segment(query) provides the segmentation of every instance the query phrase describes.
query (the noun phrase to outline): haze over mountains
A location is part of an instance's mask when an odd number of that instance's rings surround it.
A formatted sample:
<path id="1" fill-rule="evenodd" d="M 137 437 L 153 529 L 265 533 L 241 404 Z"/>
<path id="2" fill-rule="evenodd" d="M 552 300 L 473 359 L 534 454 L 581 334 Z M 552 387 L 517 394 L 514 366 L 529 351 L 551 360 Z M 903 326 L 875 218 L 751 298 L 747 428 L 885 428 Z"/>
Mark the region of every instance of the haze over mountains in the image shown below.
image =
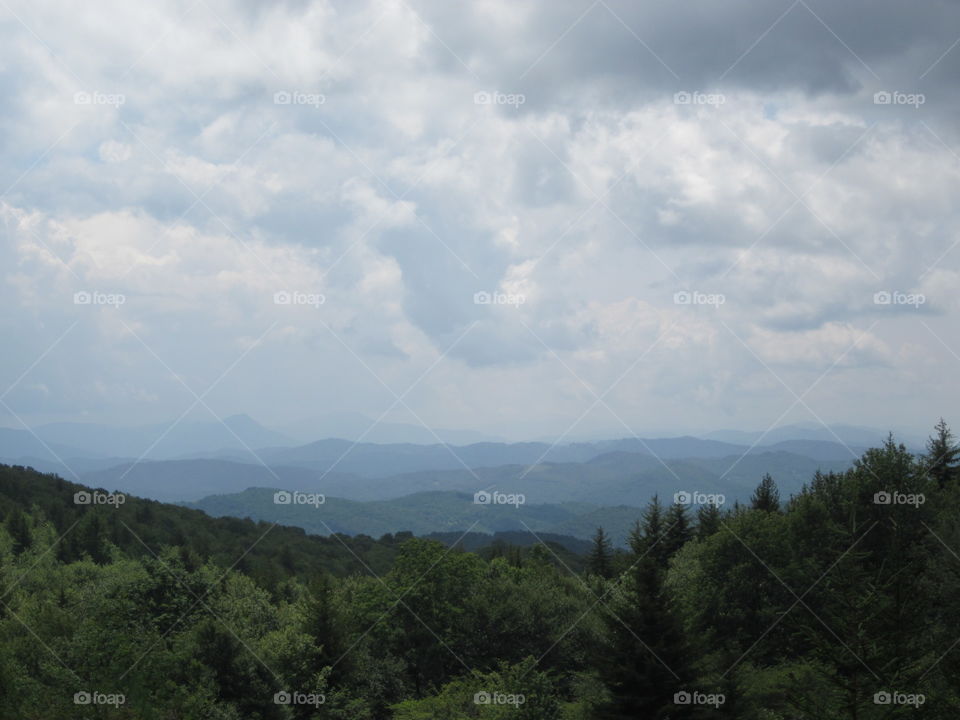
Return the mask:
<path id="1" fill-rule="evenodd" d="M 785 426 L 767 432 L 715 431 L 701 437 L 631 438 L 566 443 L 485 441 L 469 443 L 370 442 L 369 438 L 420 438 L 412 426 L 362 427 L 362 415 L 345 419 L 342 436 L 298 443 L 309 432 L 300 426 L 295 434 L 266 427 L 244 414 L 218 422 L 190 422 L 123 427 L 78 423 L 56 423 L 25 429 L 0 429 L 0 462 L 28 465 L 94 486 L 167 502 L 189 503 L 214 515 L 230 515 L 295 524 L 310 531 L 378 534 L 408 530 L 418 533 L 471 530 L 482 532 L 535 530 L 585 538 L 602 523 L 619 543 L 639 510 L 656 493 L 668 501 L 681 490 L 724 494 L 729 501 L 746 499 L 764 473 L 771 472 L 786 495 L 799 489 L 817 470 L 844 470 L 868 445 L 878 443 L 884 434 L 868 428 Z M 321 493 L 329 499 L 319 514 L 311 508 L 277 506 L 271 501 L 273 489 Z M 472 494 L 482 489 L 522 495 L 522 507 L 486 508 L 472 503 Z M 469 431 L 443 431 L 447 438 L 467 438 L 480 435 Z M 325 431 L 334 420 L 331 416 L 317 425 Z"/>

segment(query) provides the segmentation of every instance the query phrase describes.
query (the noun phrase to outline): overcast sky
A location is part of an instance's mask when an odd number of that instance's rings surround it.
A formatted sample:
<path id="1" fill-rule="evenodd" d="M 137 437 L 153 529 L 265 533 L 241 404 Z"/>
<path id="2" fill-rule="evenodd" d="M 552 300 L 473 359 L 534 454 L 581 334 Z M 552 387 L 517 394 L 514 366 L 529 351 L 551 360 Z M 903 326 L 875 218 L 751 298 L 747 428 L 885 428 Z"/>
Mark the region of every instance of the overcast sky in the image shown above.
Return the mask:
<path id="1" fill-rule="evenodd" d="M 960 3 L 880 0 L 712 1 L 425 0 L 406 2 L 53 2 L 5 0 L 0 8 L 0 333 L 0 422 L 12 427 L 62 419 L 131 423 L 246 412 L 269 425 L 343 411 L 433 427 L 474 429 L 509 437 L 656 434 L 717 428 L 762 429 L 787 422 L 850 423 L 923 432 L 942 415 L 958 424 L 960 214 Z"/>

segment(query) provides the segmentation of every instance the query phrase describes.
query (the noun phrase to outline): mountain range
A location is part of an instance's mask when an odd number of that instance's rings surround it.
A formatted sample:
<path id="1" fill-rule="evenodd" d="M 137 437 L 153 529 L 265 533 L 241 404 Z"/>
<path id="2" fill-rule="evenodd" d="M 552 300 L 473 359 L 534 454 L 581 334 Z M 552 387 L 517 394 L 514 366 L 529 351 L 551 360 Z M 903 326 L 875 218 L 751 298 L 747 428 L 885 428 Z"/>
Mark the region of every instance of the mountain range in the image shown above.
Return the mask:
<path id="1" fill-rule="evenodd" d="M 188 504 L 213 515 L 247 517 L 299 526 L 311 532 L 380 535 L 408 530 L 420 534 L 469 531 L 482 533 L 539 531 L 586 539 L 602 524 L 620 544 L 643 506 L 656 494 L 667 504 L 680 491 L 724 494 L 729 502 L 746 501 L 764 473 L 773 474 L 785 499 L 818 471 L 845 470 L 868 444 L 876 444 L 882 433 L 863 428 L 840 427 L 832 433 L 815 427 L 785 426 L 764 434 L 720 430 L 701 437 L 633 438 L 566 443 L 481 441 L 468 444 L 360 441 L 363 416 L 353 417 L 345 427 L 354 439 L 333 437 L 299 444 L 292 434 L 265 427 L 244 414 L 217 421 L 118 427 L 81 423 L 55 423 L 27 429 L 0 428 L 0 462 L 30 466 L 88 485 L 165 502 Z M 301 507 L 276 505 L 270 500 L 275 490 L 322 493 L 328 500 L 319 513 Z M 525 504 L 518 509 L 473 505 L 471 496 L 481 489 L 524 495 Z M 386 430 L 403 436 L 408 426 Z"/>

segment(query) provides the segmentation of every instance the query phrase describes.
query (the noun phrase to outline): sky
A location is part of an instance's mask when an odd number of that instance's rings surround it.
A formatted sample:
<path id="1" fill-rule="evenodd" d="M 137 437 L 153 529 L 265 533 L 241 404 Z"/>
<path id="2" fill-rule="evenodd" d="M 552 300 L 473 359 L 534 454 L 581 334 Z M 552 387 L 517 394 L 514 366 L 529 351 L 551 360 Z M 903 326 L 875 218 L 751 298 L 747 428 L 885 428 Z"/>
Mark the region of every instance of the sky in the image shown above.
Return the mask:
<path id="1" fill-rule="evenodd" d="M 340 412 L 436 428 L 469 429 L 508 438 L 654 435 L 728 428 L 761 430 L 790 422 L 867 425 L 926 434 L 940 415 L 959 423 L 960 324 L 958 299 L 960 184 L 960 3 L 849 0 L 707 1 L 439 0 L 92 3 L 2 0 L 0 15 L 0 422 L 13 428 L 61 420 L 131 424 L 247 413 L 264 423 L 286 425 Z"/>

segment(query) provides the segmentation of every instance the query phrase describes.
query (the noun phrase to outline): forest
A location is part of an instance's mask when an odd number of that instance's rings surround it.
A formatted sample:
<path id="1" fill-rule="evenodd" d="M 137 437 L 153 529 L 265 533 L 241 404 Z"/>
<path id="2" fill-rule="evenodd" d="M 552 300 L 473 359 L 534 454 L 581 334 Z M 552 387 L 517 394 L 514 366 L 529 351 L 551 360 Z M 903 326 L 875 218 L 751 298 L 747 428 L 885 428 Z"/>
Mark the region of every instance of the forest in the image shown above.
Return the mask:
<path id="1" fill-rule="evenodd" d="M 913 454 L 893 438 L 866 452 L 846 472 L 817 472 L 799 493 L 781 499 L 774 477 L 762 476 L 749 503 L 682 505 L 654 496 L 636 520 L 626 548 L 616 548 L 598 527 L 590 552 L 578 557 L 547 541 L 526 547 L 501 542 L 474 549 L 400 533 L 379 537 L 307 534 L 303 530 L 246 519 L 211 518 L 200 511 L 86 487 L 24 467 L 0 466 L 0 717 L 34 719 L 117 718 L 246 720 L 250 719 L 663 718 L 823 719 L 956 718 L 960 709 L 960 453 L 949 428 L 941 421 L 923 454 Z"/>

